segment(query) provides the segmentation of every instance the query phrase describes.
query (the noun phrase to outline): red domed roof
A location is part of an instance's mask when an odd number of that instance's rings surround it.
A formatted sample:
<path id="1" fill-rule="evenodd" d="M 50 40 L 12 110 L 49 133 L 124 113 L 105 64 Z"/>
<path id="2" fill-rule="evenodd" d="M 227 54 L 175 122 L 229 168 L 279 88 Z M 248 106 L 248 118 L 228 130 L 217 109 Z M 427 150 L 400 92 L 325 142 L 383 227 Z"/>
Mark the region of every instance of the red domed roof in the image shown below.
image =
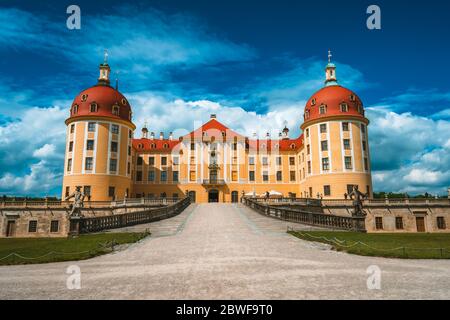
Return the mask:
<path id="1" fill-rule="evenodd" d="M 118 91 L 108 85 L 96 85 L 81 92 L 74 100 L 71 107 L 70 115 L 70 119 L 85 116 L 103 116 L 111 118 L 121 119 L 126 121 L 131 122 L 131 107 L 129 104 L 127 99 Z"/>
<path id="2" fill-rule="evenodd" d="M 304 119 L 305 123 L 316 119 L 325 118 L 332 116 L 356 116 L 365 119 L 363 105 L 361 100 L 355 93 L 350 90 L 338 85 L 333 85 L 331 86 L 327 86 L 321 89 L 314 94 L 312 96 L 307 102 L 305 108 Z M 325 113 L 320 113 L 321 106 L 325 106 Z"/>

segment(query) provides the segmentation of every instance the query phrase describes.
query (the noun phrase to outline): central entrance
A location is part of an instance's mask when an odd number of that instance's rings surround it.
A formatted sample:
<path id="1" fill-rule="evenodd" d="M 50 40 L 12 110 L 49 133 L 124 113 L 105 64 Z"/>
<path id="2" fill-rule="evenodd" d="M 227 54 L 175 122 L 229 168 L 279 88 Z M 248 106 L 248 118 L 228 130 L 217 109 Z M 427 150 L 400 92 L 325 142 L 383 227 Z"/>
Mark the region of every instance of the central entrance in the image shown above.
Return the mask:
<path id="1" fill-rule="evenodd" d="M 216 189 L 212 189 L 208 191 L 208 202 L 219 202 L 219 191 Z"/>

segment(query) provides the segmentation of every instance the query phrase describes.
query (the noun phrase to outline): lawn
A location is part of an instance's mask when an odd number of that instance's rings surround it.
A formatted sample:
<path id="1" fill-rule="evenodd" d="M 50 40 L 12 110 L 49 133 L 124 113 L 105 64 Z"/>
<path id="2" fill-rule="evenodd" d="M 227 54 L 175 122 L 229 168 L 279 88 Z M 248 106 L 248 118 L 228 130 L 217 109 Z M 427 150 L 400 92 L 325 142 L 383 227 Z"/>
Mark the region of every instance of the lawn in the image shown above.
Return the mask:
<path id="1" fill-rule="evenodd" d="M 423 233 L 393 234 L 372 234 L 352 232 L 320 231 L 310 231 L 306 232 L 300 231 L 289 231 L 289 233 L 304 240 L 320 242 L 330 244 L 335 250 L 349 252 L 347 253 L 369 256 L 391 257 L 400 258 L 433 259 L 450 259 L 450 233 L 430 234 Z"/>
<path id="2" fill-rule="evenodd" d="M 0 265 L 43 263 L 65 261 L 81 260 L 90 258 L 113 251 L 118 245 L 137 242 L 148 235 L 148 233 L 101 233 L 99 234 L 88 234 L 73 238 L 16 238 L 0 239 Z"/>

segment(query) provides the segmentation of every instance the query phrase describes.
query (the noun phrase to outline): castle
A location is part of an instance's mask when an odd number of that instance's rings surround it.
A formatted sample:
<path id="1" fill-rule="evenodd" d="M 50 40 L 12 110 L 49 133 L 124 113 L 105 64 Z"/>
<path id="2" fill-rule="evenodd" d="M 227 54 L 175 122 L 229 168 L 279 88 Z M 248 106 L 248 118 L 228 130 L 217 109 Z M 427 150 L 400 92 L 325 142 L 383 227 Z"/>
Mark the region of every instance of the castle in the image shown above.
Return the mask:
<path id="1" fill-rule="evenodd" d="M 162 132 L 158 138 L 144 126 L 140 138 L 134 137 L 136 127 L 132 120 L 132 109 L 126 97 L 110 84 L 110 67 L 106 60 L 101 64 L 98 83 L 77 95 L 70 108 L 70 115 L 66 121 L 67 133 L 62 198 L 66 197 L 79 185 L 91 201 L 104 201 L 127 198 L 154 197 L 178 197 L 189 196 L 196 202 L 237 202 L 242 195 L 270 194 L 288 197 L 339 199 L 346 198 L 355 186 L 372 198 L 372 186 L 368 137 L 368 120 L 365 115 L 362 101 L 354 92 L 339 85 L 337 81 L 335 64 L 331 63 L 329 54 L 324 87 L 314 93 L 306 103 L 301 135 L 296 138 L 289 137 L 289 129 L 285 127 L 278 137 L 247 137 L 236 132 L 221 123 L 215 115 L 200 127 L 186 135 L 175 138 L 171 134 L 166 138 Z"/>

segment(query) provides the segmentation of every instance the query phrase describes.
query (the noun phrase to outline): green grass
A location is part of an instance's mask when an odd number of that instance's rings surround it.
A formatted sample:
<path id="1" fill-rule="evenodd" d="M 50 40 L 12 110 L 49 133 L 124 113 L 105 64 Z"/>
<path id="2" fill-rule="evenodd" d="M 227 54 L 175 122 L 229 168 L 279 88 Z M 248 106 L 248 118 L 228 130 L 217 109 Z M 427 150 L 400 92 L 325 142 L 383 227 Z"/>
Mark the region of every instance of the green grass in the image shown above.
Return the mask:
<path id="1" fill-rule="evenodd" d="M 351 232 L 327 231 L 310 231 L 306 232 L 300 231 L 289 231 L 289 233 L 304 240 L 320 242 L 330 244 L 335 250 L 349 252 L 347 253 L 369 256 L 391 257 L 398 258 L 431 259 L 450 259 L 450 233 L 429 234 L 421 233 L 415 233 L 401 234 L 397 233 L 383 234 L 371 234 Z"/>
<path id="2" fill-rule="evenodd" d="M 0 265 L 42 263 L 81 260 L 91 258 L 103 254 L 111 252 L 112 248 L 111 244 L 118 245 L 137 242 L 148 235 L 148 233 L 101 233 L 97 234 L 92 234 L 82 235 L 72 238 L 16 238 L 0 239 Z M 4 258 L 12 253 L 22 256 L 33 259 L 25 259 L 15 255 Z"/>

